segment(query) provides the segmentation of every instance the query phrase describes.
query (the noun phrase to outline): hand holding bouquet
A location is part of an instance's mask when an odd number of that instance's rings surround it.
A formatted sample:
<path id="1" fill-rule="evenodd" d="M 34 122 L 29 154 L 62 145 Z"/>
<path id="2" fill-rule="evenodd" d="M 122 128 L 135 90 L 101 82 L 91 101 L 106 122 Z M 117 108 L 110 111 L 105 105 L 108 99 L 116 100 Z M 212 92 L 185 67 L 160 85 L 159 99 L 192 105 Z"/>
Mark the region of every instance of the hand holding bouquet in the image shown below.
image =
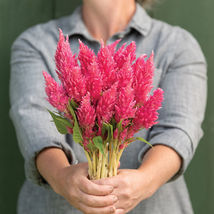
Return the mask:
<path id="1" fill-rule="evenodd" d="M 126 147 L 134 141 L 139 140 L 149 144 L 145 139 L 138 137 L 134 137 L 135 133 L 144 128 L 148 128 L 157 123 L 158 115 L 157 110 L 161 107 L 161 103 L 163 99 L 163 92 L 161 88 L 154 90 L 153 95 L 149 95 L 152 88 L 153 77 L 154 73 L 153 54 L 146 60 L 147 56 L 143 55 L 136 59 L 135 51 L 136 47 L 134 41 L 128 45 L 124 44 L 116 51 L 116 47 L 120 41 L 120 39 L 109 45 L 105 46 L 101 43 L 101 47 L 97 55 L 79 40 L 79 52 L 78 56 L 72 53 L 67 36 L 65 39 L 61 30 L 55 56 L 56 70 L 58 77 L 62 84 L 58 84 L 48 73 L 43 72 L 46 83 L 46 93 L 50 104 L 58 110 L 57 114 L 49 111 L 58 130 L 61 134 L 65 134 L 69 133 L 73 135 L 73 140 L 82 146 L 88 161 L 90 179 L 97 179 L 111 177 L 117 175 L 117 169 L 121 155 Z"/>

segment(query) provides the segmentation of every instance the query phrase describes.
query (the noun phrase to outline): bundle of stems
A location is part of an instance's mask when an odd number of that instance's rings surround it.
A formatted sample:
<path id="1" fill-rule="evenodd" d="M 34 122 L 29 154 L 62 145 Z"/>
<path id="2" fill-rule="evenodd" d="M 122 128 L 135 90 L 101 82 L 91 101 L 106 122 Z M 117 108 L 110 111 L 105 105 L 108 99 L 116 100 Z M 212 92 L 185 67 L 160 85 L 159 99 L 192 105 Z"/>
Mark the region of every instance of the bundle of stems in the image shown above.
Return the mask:
<path id="1" fill-rule="evenodd" d="M 91 180 L 95 180 L 103 178 L 111 177 L 117 175 L 117 170 L 121 156 L 124 150 L 124 148 L 120 148 L 121 143 L 118 139 L 114 139 L 109 142 L 106 142 L 104 148 L 105 148 L 103 153 L 102 151 L 97 149 L 96 151 L 88 151 L 84 150 L 88 161 L 89 169 L 88 173 Z"/>

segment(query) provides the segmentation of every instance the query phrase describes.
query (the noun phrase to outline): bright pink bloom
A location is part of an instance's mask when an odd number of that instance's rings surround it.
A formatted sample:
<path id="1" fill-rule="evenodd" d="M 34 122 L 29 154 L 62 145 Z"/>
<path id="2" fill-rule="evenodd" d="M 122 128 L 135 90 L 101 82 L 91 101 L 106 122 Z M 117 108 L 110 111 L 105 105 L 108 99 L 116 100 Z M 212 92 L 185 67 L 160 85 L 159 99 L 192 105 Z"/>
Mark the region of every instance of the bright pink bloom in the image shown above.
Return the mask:
<path id="1" fill-rule="evenodd" d="M 114 131 L 113 136 L 113 137 L 115 140 L 118 136 L 118 129 L 117 127 Z"/>
<path id="2" fill-rule="evenodd" d="M 86 81 L 86 85 L 87 91 L 89 91 L 91 95 L 91 99 L 93 103 L 94 105 L 99 98 L 100 98 L 102 90 L 103 85 L 103 81 L 102 80 L 101 75 L 98 64 L 96 60 L 93 60 L 89 66 L 88 66 L 87 70 Z"/>
<path id="3" fill-rule="evenodd" d="M 123 120 L 123 126 L 125 121 L 125 120 L 130 118 L 134 118 L 135 116 L 136 108 L 133 106 L 135 106 L 134 95 L 132 87 L 129 85 L 120 89 L 117 101 L 115 107 L 115 119 L 118 124 L 122 118 Z"/>
<path id="4" fill-rule="evenodd" d="M 113 56 L 116 50 L 116 47 L 121 40 L 122 39 L 119 39 L 117 40 L 111 44 L 107 45 L 107 47 L 111 54 Z"/>
<path id="5" fill-rule="evenodd" d="M 110 88 L 104 92 L 100 99 L 99 99 L 96 110 L 96 114 L 98 119 L 98 124 L 101 128 L 102 123 L 105 122 L 109 122 L 112 117 L 114 113 L 114 109 L 117 98 L 117 89 L 118 83 L 116 82 L 115 84 L 110 87 L 112 88 Z"/>
<path id="6" fill-rule="evenodd" d="M 86 94 L 85 82 L 85 78 L 83 76 L 75 58 L 75 55 L 72 55 L 69 42 L 67 37 L 65 42 L 64 36 L 60 28 L 59 30 L 60 34 L 59 35 L 59 39 L 56 52 L 55 57 L 56 66 L 58 70 L 57 73 L 70 99 L 72 98 L 77 102 L 81 101 L 82 97 Z"/>
<path id="7" fill-rule="evenodd" d="M 116 68 L 115 70 L 116 65 L 111 52 L 113 51 L 109 50 L 108 46 L 103 46 L 105 45 L 101 44 L 102 45 L 99 51 L 97 56 L 99 68 L 100 68 L 101 73 L 103 81 L 103 88 L 106 89 L 110 88 L 115 82 L 117 80 L 116 77 Z"/>
<path id="8" fill-rule="evenodd" d="M 67 35 L 66 40 L 65 39 L 63 33 L 61 29 L 59 29 L 59 40 L 57 45 L 57 49 L 55 55 L 55 61 L 57 70 L 57 74 L 59 75 L 60 80 L 64 81 L 64 79 L 66 79 L 67 74 L 71 71 L 74 66 L 77 66 L 77 61 L 70 48 L 69 40 Z"/>
<path id="9" fill-rule="evenodd" d="M 80 62 L 81 66 L 81 70 L 83 74 L 83 75 L 87 75 L 88 70 L 87 72 L 89 66 L 90 66 L 92 62 L 96 61 L 96 57 L 97 58 L 93 50 L 91 49 L 80 40 L 79 41 L 79 52 L 78 59 Z"/>
<path id="10" fill-rule="evenodd" d="M 137 59 L 135 63 L 133 65 L 133 75 L 134 73 L 133 83 L 132 87 L 133 87 L 135 92 L 135 96 L 136 104 L 140 106 L 142 106 L 147 99 L 148 94 L 151 90 L 153 86 L 152 86 L 154 71 L 153 52 L 147 61 L 145 61 L 146 55 L 143 55 Z"/>
<path id="11" fill-rule="evenodd" d="M 86 92 L 86 82 L 85 78 L 82 74 L 79 66 L 75 66 L 77 67 L 73 67 L 71 71 L 66 77 L 63 84 L 65 88 L 70 99 L 74 99 L 75 102 L 79 102 L 81 101 L 83 96 L 85 96 Z"/>
<path id="12" fill-rule="evenodd" d="M 77 115 L 80 127 L 81 127 L 86 130 L 88 130 L 87 133 L 89 133 L 92 129 L 95 124 L 95 119 L 96 115 L 95 114 L 95 110 L 93 106 L 91 104 L 90 97 L 90 93 L 88 92 L 82 99 L 81 103 L 77 110 Z"/>
<path id="13" fill-rule="evenodd" d="M 56 108 L 61 112 L 62 112 L 66 109 L 68 102 L 68 98 L 64 89 L 63 86 L 58 84 L 47 72 L 43 71 L 43 75 L 45 79 L 46 83 L 46 87 L 45 90 L 48 97 L 47 99 L 52 106 Z"/>
<path id="14" fill-rule="evenodd" d="M 66 127 L 69 134 L 73 134 L 73 128 L 67 127 Z"/>
<path id="15" fill-rule="evenodd" d="M 130 59 L 130 55 L 129 55 L 126 60 L 122 66 L 118 71 L 117 74 L 117 78 L 119 83 L 118 86 L 120 88 L 128 86 L 126 85 L 131 85 L 133 80 L 133 74 L 132 67 Z"/>
<path id="16" fill-rule="evenodd" d="M 128 139 L 132 138 L 136 131 L 136 129 L 135 131 L 131 125 L 128 130 L 127 136 L 127 140 Z"/>
<path id="17" fill-rule="evenodd" d="M 128 56 L 130 56 L 130 61 L 131 63 L 135 60 L 136 56 L 136 52 L 135 54 L 136 49 L 136 45 L 134 41 L 132 42 L 125 48 L 126 43 L 123 44 L 118 50 L 115 54 L 114 57 L 115 62 L 117 63 L 117 67 L 120 69 L 123 65 L 127 59 Z"/>
<path id="18" fill-rule="evenodd" d="M 125 141 L 123 140 L 127 139 L 127 133 L 128 129 L 126 128 L 120 133 L 120 137 L 119 137 L 121 141 Z"/>
<path id="19" fill-rule="evenodd" d="M 83 142 L 82 143 L 84 148 L 88 153 L 90 151 L 88 147 L 89 141 L 88 139 L 84 138 L 83 137 Z"/>
<path id="20" fill-rule="evenodd" d="M 156 120 L 158 119 L 158 112 L 156 112 L 160 109 L 162 101 L 163 101 L 163 90 L 159 88 L 155 90 L 152 96 L 151 95 L 147 101 L 146 101 L 144 105 L 137 110 L 136 115 L 133 121 L 134 127 L 132 127 L 136 130 L 141 129 L 139 128 L 144 128 L 148 129 L 149 128 L 155 124 L 157 124 Z"/>

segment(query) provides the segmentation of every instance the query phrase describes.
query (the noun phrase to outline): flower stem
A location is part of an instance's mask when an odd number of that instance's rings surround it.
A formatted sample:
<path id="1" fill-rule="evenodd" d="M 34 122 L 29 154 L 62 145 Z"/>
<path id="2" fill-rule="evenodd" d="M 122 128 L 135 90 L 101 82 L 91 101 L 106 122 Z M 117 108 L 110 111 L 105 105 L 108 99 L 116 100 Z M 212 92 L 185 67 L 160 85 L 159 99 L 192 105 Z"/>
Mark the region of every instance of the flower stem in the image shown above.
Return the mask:
<path id="1" fill-rule="evenodd" d="M 88 171 L 90 179 L 94 178 L 93 177 L 93 168 L 91 159 L 88 152 L 85 150 L 84 150 L 86 157 L 88 161 L 88 165 L 89 167 Z"/>
<path id="2" fill-rule="evenodd" d="M 103 156 L 101 152 L 100 151 L 99 149 L 99 157 L 98 161 L 97 170 L 96 179 L 100 179 L 101 178 L 101 174 L 102 160 Z"/>
<path id="3" fill-rule="evenodd" d="M 93 155 L 92 163 L 93 165 L 93 178 L 96 178 L 97 168 L 97 164 L 95 163 L 97 163 L 95 151 L 94 150 L 92 155 Z"/>

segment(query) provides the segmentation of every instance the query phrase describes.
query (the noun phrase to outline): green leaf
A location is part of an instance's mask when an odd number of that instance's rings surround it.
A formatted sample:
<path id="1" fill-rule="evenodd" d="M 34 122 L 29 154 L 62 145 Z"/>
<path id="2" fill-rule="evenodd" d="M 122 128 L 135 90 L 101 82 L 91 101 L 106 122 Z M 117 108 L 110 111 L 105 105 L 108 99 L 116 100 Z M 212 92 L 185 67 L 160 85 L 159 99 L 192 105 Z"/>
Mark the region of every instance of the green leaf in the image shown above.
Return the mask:
<path id="1" fill-rule="evenodd" d="M 70 101 L 70 105 L 71 105 L 73 109 L 77 109 L 78 108 L 78 104 L 72 99 Z"/>
<path id="2" fill-rule="evenodd" d="M 136 137 L 136 140 L 139 140 L 147 144 L 152 147 L 152 144 L 148 142 L 148 141 L 141 137 Z"/>
<path id="3" fill-rule="evenodd" d="M 77 143 L 79 143 L 83 141 L 82 135 L 77 119 L 75 112 L 72 106 L 71 105 L 70 103 L 68 106 L 68 108 L 70 112 L 73 117 L 74 121 L 73 134 L 73 140 Z"/>
<path id="4" fill-rule="evenodd" d="M 90 140 L 88 145 L 87 146 L 89 150 L 93 152 L 94 151 L 98 148 L 93 144 L 91 140 Z"/>
<path id="5" fill-rule="evenodd" d="M 110 123 L 111 124 L 113 125 L 113 129 L 116 129 L 117 123 L 114 117 L 112 117 Z"/>
<path id="6" fill-rule="evenodd" d="M 108 133 L 108 129 L 109 129 L 107 124 L 105 123 L 103 123 L 102 130 L 102 136 L 104 136 L 107 131 Z"/>
<path id="7" fill-rule="evenodd" d="M 94 145 L 100 150 L 103 155 L 104 155 L 104 148 L 103 141 L 101 136 L 97 136 L 93 138 Z"/>
<path id="8" fill-rule="evenodd" d="M 113 127 L 110 123 L 109 125 L 109 132 L 108 135 L 109 133 L 108 139 L 109 137 L 109 141 L 113 139 Z"/>
<path id="9" fill-rule="evenodd" d="M 74 123 L 73 132 L 73 140 L 77 143 L 79 143 L 83 141 L 83 140 L 82 136 L 81 131 L 77 122 Z"/>
<path id="10" fill-rule="evenodd" d="M 70 102 L 68 105 L 68 108 L 75 122 L 77 120 L 76 115 L 72 106 Z"/>
<path id="11" fill-rule="evenodd" d="M 57 129 L 61 134 L 66 134 L 67 132 L 67 127 L 68 127 L 72 128 L 72 124 L 65 118 L 64 118 L 61 116 L 55 114 L 49 110 L 48 111 L 52 117 L 53 118 L 53 122 L 54 122 Z"/>
<path id="12" fill-rule="evenodd" d="M 118 124 L 117 123 L 118 132 L 119 134 L 122 130 L 122 123 L 123 119 L 122 118 Z"/>
<path id="13" fill-rule="evenodd" d="M 107 140 L 109 143 L 111 139 L 112 141 L 113 135 L 113 126 L 111 124 L 103 122 L 105 123 L 103 123 L 103 127 L 102 132 L 103 130 L 103 129 L 108 131 L 108 136 L 106 140 Z M 102 133 L 103 135 L 103 132 Z"/>

